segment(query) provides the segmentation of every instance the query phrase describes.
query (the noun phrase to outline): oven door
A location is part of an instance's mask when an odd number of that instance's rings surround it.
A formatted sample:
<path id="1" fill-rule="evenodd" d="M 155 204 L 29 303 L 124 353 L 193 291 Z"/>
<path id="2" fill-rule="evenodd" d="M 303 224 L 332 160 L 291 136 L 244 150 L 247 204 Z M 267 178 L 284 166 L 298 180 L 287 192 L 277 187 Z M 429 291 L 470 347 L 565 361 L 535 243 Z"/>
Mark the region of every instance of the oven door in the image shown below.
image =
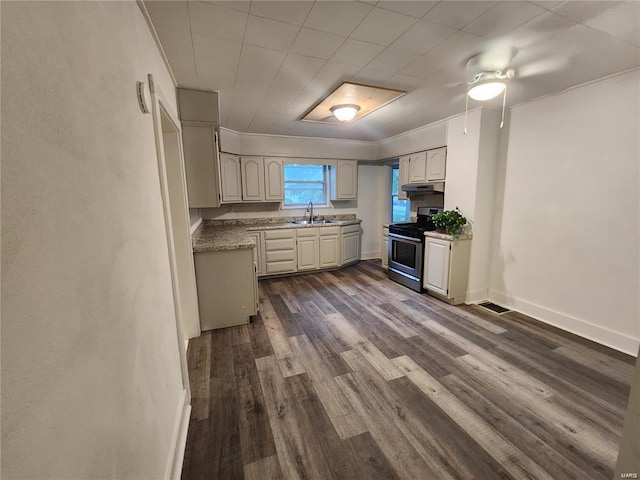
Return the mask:
<path id="1" fill-rule="evenodd" d="M 417 239 L 396 234 L 388 233 L 388 247 L 389 251 L 388 255 L 389 269 L 406 274 L 417 280 L 421 280 L 423 265 L 423 257 L 424 245 L 421 241 Z"/>

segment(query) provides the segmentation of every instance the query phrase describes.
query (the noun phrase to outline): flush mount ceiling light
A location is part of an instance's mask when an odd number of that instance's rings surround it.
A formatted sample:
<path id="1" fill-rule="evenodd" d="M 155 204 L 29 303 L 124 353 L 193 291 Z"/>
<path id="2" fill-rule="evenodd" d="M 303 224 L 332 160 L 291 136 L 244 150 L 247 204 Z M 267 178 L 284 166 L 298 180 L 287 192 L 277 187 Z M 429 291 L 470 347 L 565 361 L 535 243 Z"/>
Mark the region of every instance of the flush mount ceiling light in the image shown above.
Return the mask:
<path id="1" fill-rule="evenodd" d="M 468 96 L 475 100 L 482 101 L 490 100 L 506 90 L 506 80 L 513 78 L 513 70 L 509 70 L 504 73 L 498 71 L 494 72 L 484 72 L 478 73 L 470 84 L 467 92 Z"/>
<path id="2" fill-rule="evenodd" d="M 406 91 L 348 82 L 344 82 L 332 92 L 310 109 L 300 120 L 304 121 L 347 125 L 384 106 L 406 94 Z"/>
<path id="3" fill-rule="evenodd" d="M 358 105 L 349 104 L 347 105 L 338 105 L 331 107 L 331 111 L 335 117 L 339 120 L 343 122 L 347 122 L 352 120 L 360 109 Z"/>

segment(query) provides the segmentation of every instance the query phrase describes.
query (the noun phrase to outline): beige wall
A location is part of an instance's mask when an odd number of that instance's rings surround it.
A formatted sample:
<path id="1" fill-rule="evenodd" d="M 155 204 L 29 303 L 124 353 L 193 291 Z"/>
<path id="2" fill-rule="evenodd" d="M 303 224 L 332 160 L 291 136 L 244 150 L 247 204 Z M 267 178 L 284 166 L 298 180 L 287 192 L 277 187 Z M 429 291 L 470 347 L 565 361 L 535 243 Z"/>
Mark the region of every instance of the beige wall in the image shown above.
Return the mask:
<path id="1" fill-rule="evenodd" d="M 632 355 L 637 354 L 640 337 L 638 293 L 640 287 L 638 266 L 640 252 L 638 171 L 640 154 L 639 142 L 640 120 L 640 73 L 635 71 L 574 89 L 559 95 L 512 108 L 506 152 L 500 165 L 497 185 L 493 267 L 490 295 L 493 301 L 511 306 L 525 313 Z"/>
<path id="2" fill-rule="evenodd" d="M 149 479 L 165 476 L 182 389 L 175 320 L 151 115 L 142 114 L 136 102 L 135 85 L 150 72 L 175 108 L 173 86 L 136 2 L 2 2 L 2 359 L 2 478 L 88 478 Z"/>

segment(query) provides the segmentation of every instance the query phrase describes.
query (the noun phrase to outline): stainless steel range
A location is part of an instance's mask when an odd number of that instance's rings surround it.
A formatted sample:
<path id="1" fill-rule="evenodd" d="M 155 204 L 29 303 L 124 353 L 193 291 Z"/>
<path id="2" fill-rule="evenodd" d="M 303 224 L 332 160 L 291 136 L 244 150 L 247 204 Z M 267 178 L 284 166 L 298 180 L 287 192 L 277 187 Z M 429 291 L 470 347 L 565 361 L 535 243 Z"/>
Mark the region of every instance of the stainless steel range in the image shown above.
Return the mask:
<path id="1" fill-rule="evenodd" d="M 417 222 L 389 224 L 388 243 L 388 277 L 393 280 L 418 292 L 422 292 L 424 242 L 424 232 L 435 230 L 435 227 L 431 221 L 431 216 L 442 211 L 442 208 L 420 207 L 418 211 Z"/>

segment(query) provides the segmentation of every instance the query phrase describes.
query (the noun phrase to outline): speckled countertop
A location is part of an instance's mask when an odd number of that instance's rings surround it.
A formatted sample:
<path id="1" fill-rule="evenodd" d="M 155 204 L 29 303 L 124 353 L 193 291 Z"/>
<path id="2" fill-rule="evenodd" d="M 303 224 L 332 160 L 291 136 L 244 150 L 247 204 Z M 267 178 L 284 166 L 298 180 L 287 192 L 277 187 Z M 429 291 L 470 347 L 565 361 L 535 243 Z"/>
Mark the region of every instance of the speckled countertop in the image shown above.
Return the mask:
<path id="1" fill-rule="evenodd" d="M 456 238 L 451 235 L 434 231 L 428 231 L 423 234 L 428 237 L 436 238 L 449 241 L 464 240 L 468 240 L 472 239 L 472 234 L 466 233 L 460 234 L 458 238 Z"/>
<path id="2" fill-rule="evenodd" d="M 252 248 L 257 244 L 247 233 L 254 231 L 289 228 L 321 228 L 333 226 L 344 226 L 362 223 L 360 219 L 355 219 L 355 215 L 339 215 L 323 217 L 332 222 L 327 224 L 318 223 L 303 225 L 293 223 L 303 218 L 291 217 L 280 217 L 222 220 L 204 220 L 192 235 L 193 253 L 212 251 L 244 249 Z"/>

